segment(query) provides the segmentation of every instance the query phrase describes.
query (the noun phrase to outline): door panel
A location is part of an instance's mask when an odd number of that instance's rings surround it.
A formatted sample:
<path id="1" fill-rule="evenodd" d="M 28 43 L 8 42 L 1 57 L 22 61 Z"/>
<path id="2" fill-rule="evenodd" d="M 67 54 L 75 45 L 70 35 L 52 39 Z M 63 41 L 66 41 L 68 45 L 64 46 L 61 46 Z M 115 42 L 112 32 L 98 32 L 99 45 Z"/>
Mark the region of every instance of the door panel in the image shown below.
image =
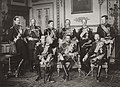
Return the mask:
<path id="1" fill-rule="evenodd" d="M 33 7 L 33 13 L 34 17 L 36 20 L 36 22 L 38 26 L 41 26 L 42 32 L 48 27 L 47 22 L 48 24 L 48 20 L 53 20 L 53 8 L 52 4 L 44 4 L 42 5 L 38 5 Z"/>

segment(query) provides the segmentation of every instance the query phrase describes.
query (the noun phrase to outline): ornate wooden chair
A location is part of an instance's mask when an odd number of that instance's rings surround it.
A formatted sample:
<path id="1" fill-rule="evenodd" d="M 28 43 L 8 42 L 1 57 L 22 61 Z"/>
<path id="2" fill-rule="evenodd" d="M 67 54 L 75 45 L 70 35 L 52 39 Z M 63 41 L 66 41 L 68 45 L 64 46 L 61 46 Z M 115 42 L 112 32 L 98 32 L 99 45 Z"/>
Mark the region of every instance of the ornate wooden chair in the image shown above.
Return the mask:
<path id="1" fill-rule="evenodd" d="M 86 78 L 87 76 L 91 74 L 92 76 L 94 76 L 94 72 L 93 72 L 96 67 L 98 70 L 97 70 L 97 76 L 96 76 L 97 82 L 99 82 L 98 78 L 100 77 L 101 71 L 102 69 L 105 69 L 105 76 L 107 78 L 108 77 L 109 59 L 104 57 L 104 58 L 102 58 L 101 60 L 98 59 L 96 58 L 90 60 L 90 66 L 91 66 L 91 69 L 89 72 L 84 78 Z M 102 62 L 102 63 L 101 62 Z M 100 63 L 101 63 L 101 64 Z"/>

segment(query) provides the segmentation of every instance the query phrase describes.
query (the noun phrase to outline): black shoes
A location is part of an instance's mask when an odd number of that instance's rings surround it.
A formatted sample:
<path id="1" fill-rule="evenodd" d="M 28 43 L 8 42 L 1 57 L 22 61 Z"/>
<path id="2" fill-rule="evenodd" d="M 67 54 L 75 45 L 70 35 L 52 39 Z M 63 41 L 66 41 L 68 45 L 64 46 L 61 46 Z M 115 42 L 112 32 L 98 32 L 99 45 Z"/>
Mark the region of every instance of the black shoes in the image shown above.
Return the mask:
<path id="1" fill-rule="evenodd" d="M 97 82 L 100 82 L 100 80 L 98 76 L 96 78 Z"/>
<path id="2" fill-rule="evenodd" d="M 70 80 L 68 76 L 65 76 L 67 77 L 63 80 L 66 82 Z"/>
<path id="3" fill-rule="evenodd" d="M 52 76 L 48 76 L 47 81 L 53 83 L 56 81 L 50 77 Z"/>
<path id="4" fill-rule="evenodd" d="M 43 78 L 40 76 L 39 75 L 35 81 L 38 81 Z"/>
<path id="5" fill-rule="evenodd" d="M 70 76 L 65 76 L 65 75 L 61 78 L 63 78 L 65 82 L 70 80 L 69 77 Z"/>
<path id="6" fill-rule="evenodd" d="M 55 83 L 55 80 L 48 80 L 50 81 L 48 82 Z"/>

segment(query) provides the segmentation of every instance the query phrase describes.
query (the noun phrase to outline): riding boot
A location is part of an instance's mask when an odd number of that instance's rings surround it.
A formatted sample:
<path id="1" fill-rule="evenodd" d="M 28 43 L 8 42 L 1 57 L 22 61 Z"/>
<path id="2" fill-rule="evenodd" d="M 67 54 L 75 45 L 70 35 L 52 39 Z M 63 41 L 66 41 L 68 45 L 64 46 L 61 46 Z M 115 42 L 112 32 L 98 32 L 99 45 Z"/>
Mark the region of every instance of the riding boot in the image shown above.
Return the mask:
<path id="1" fill-rule="evenodd" d="M 69 59 L 68 62 L 70 62 L 70 63 L 67 69 L 69 72 L 71 70 L 74 64 L 74 61 L 71 59 Z"/>
<path id="2" fill-rule="evenodd" d="M 69 77 L 69 73 L 67 68 L 65 64 L 65 61 L 61 61 L 64 72 L 63 79 L 67 81 L 70 79 L 68 79 Z"/>
<path id="3" fill-rule="evenodd" d="M 39 64 L 37 65 L 36 66 L 38 76 L 36 80 L 37 81 L 41 79 L 42 78 L 41 75 L 41 68 Z"/>
<path id="4" fill-rule="evenodd" d="M 47 81 L 51 82 L 55 82 L 53 78 L 52 77 L 52 76 L 54 72 L 54 66 L 52 65 L 49 69 L 48 76 L 47 77 Z"/>
<path id="5" fill-rule="evenodd" d="M 97 82 L 99 82 L 100 74 L 101 74 L 101 70 L 102 66 L 98 65 L 97 75 L 96 78 Z"/>
<path id="6" fill-rule="evenodd" d="M 55 82 L 53 78 L 52 80 L 52 75 L 48 74 L 47 79 L 48 82 L 53 82 L 51 83 Z"/>

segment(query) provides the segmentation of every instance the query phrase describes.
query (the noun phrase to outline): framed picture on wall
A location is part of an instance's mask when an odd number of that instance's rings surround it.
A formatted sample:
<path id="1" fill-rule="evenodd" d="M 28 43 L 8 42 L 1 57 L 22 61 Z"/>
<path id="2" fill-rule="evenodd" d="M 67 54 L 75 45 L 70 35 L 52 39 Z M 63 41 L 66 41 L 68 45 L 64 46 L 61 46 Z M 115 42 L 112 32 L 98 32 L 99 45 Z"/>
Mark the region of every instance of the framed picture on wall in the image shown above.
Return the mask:
<path id="1" fill-rule="evenodd" d="M 93 1 L 91 0 L 71 0 L 71 8 L 72 6 L 71 11 L 72 14 L 84 13 L 88 13 L 93 12 Z"/>
<path id="2" fill-rule="evenodd" d="M 26 6 L 26 0 L 11 0 L 11 4 L 14 5 Z"/>

